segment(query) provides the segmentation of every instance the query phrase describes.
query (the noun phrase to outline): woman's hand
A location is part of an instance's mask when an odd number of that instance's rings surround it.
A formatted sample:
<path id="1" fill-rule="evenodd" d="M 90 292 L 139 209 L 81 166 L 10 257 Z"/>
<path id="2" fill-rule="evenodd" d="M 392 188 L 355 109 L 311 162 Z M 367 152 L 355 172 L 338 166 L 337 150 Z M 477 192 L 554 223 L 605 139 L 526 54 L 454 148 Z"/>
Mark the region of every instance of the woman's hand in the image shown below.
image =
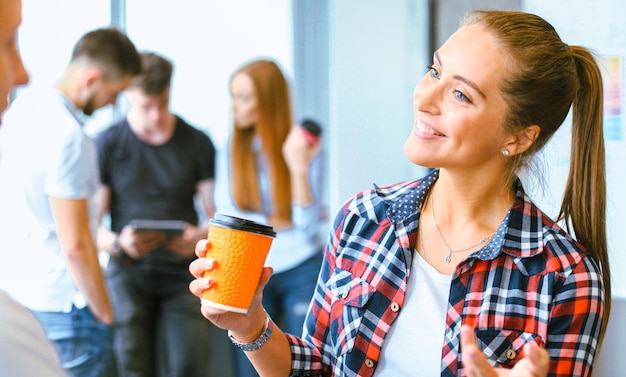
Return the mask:
<path id="1" fill-rule="evenodd" d="M 251 304 L 247 314 L 238 313 L 216 308 L 205 304 L 201 304 L 201 314 L 216 326 L 222 329 L 229 330 L 235 338 L 241 341 L 250 341 L 256 339 L 261 332 L 265 321 L 265 313 L 262 307 L 262 297 L 263 289 L 271 277 L 273 271 L 270 267 L 265 267 L 262 273 Z M 202 298 L 202 292 L 212 287 L 216 283 L 210 278 L 204 276 L 205 272 L 213 269 L 215 263 L 213 259 L 206 257 L 207 250 L 210 246 L 209 242 L 204 239 L 197 242 L 195 252 L 198 258 L 189 264 L 189 271 L 195 278 L 189 285 L 190 292 L 199 298 Z"/>
<path id="2" fill-rule="evenodd" d="M 496 368 L 490 365 L 487 359 L 477 345 L 475 335 L 472 327 L 468 325 L 463 325 L 461 331 L 461 345 L 463 364 L 468 377 L 496 377 L 500 376 L 515 377 L 543 377 L 547 376 L 549 369 L 550 357 L 547 351 L 533 342 L 527 343 L 524 347 L 523 351 L 526 356 L 516 364 L 514 368 L 510 369 Z"/>
<path id="3" fill-rule="evenodd" d="M 310 161 L 321 151 L 321 142 L 311 144 L 306 140 L 305 131 L 301 126 L 296 126 L 291 129 L 283 145 L 283 156 L 290 172 L 293 175 L 306 175 L 308 172 Z"/>

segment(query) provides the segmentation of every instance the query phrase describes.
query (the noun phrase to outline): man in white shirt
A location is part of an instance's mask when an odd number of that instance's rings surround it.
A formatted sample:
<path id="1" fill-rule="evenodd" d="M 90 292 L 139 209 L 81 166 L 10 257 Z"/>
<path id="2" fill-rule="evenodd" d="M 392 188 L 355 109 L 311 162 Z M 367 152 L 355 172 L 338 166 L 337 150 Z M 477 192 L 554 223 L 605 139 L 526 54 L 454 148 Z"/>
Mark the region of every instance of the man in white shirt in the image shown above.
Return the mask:
<path id="1" fill-rule="evenodd" d="M 98 259 L 95 237 L 98 221 L 96 195 L 99 185 L 96 145 L 82 130 L 81 115 L 90 115 L 99 108 L 115 103 L 118 94 L 141 69 L 140 58 L 132 42 L 120 30 L 105 28 L 85 33 L 75 45 L 70 62 L 54 88 L 29 88 L 20 92 L 5 117 L 0 133 L 0 182 L 11 183 L 0 186 L 0 258 L 3 270 L 0 276 L 0 286 L 33 312 L 42 323 L 48 337 L 56 343 L 64 366 L 73 376 L 104 376 L 111 359 L 111 336 L 109 327 L 114 317 Z"/>

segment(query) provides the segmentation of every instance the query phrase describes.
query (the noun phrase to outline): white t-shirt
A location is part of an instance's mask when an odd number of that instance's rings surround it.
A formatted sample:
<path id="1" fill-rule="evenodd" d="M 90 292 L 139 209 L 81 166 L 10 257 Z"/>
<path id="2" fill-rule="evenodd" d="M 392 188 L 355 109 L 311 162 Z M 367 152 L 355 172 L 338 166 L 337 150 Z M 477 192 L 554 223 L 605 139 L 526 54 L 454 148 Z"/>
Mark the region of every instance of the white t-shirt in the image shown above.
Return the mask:
<path id="1" fill-rule="evenodd" d="M 421 376 L 441 376 L 441 358 L 446 316 L 451 279 L 451 275 L 442 274 L 424 260 L 419 253 L 414 252 L 412 266 L 407 285 L 407 292 L 404 304 L 383 345 L 378 366 L 374 375 L 378 377 Z"/>
<path id="2" fill-rule="evenodd" d="M 0 365 L 2 376 L 38 377 L 42 376 L 51 377 L 67 377 L 67 373 L 61 366 L 60 358 L 53 345 L 46 337 L 42 326 L 31 312 L 11 298 L 5 293 L 0 290 L 0 340 Z"/>
<path id="3" fill-rule="evenodd" d="M 66 98 L 52 88 L 28 88 L 21 92 L 5 115 L 0 132 L 0 289 L 4 289 L 18 301 L 32 310 L 69 312 L 73 304 L 80 308 L 86 305 L 85 298 L 76 288 L 66 265 L 49 204 L 49 197 L 88 200 L 92 235 L 96 235 L 98 213 L 94 197 L 100 184 L 97 160 L 97 150 L 93 141 L 82 131 L 81 126 Z"/>

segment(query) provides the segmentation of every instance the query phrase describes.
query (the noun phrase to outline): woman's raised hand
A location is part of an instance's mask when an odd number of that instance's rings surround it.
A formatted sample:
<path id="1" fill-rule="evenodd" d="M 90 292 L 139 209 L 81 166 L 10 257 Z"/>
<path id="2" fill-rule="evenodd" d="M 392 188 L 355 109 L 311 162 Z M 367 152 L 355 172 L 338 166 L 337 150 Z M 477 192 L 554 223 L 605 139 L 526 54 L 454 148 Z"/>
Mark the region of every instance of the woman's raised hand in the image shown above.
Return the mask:
<path id="1" fill-rule="evenodd" d="M 511 369 L 495 368 L 490 364 L 485 356 L 477 345 L 475 335 L 472 327 L 468 325 L 463 325 L 461 329 L 461 345 L 463 365 L 466 371 L 467 376 L 472 377 L 498 377 L 502 376 L 511 377 L 543 377 L 547 376 L 549 369 L 550 357 L 548 352 L 533 342 L 527 343 L 524 347 L 523 351 L 526 356 L 521 360 Z"/>
<path id="2" fill-rule="evenodd" d="M 265 314 L 262 307 L 262 297 L 263 289 L 269 280 L 273 272 L 272 268 L 265 267 L 262 273 L 250 307 L 247 314 L 232 312 L 210 306 L 206 304 L 201 304 L 201 314 L 216 326 L 222 329 L 229 330 L 236 339 L 243 341 L 253 340 L 257 337 L 263 327 L 265 320 Z M 202 292 L 210 288 L 217 283 L 208 277 L 204 277 L 205 272 L 212 270 L 215 264 L 214 260 L 206 257 L 207 250 L 210 248 L 210 243 L 205 239 L 198 241 L 195 248 L 195 252 L 198 258 L 189 264 L 189 271 L 195 278 L 189 285 L 189 290 L 200 299 L 202 296 Z"/>

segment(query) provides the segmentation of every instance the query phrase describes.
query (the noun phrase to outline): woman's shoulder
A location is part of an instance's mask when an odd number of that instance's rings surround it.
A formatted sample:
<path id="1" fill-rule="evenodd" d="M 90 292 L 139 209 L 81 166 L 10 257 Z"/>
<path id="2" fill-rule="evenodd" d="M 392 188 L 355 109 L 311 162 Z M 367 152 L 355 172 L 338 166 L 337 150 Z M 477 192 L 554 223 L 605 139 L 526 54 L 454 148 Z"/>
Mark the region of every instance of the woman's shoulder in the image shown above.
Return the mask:
<path id="1" fill-rule="evenodd" d="M 383 186 L 379 186 L 374 184 L 372 188 L 361 191 L 357 193 L 344 202 L 337 216 L 340 218 L 349 216 L 356 217 L 378 223 L 388 219 L 389 212 L 387 211 L 391 208 L 401 207 L 408 212 L 416 211 L 420 204 L 418 198 L 420 197 L 419 193 L 426 189 L 424 179 L 409 180 Z"/>
<path id="2" fill-rule="evenodd" d="M 561 274 L 566 275 L 575 269 L 581 266 L 590 266 L 587 262 L 591 257 L 584 246 L 569 232 L 560 224 L 540 209 L 531 201 L 528 198 L 525 203 L 525 207 L 521 209 L 519 216 L 519 224 L 524 224 L 518 228 L 519 233 L 520 245 L 526 245 L 530 249 L 536 248 L 540 253 L 545 263 L 545 268 L 550 271 L 555 271 Z M 590 269 L 595 264 L 592 260 Z"/>

